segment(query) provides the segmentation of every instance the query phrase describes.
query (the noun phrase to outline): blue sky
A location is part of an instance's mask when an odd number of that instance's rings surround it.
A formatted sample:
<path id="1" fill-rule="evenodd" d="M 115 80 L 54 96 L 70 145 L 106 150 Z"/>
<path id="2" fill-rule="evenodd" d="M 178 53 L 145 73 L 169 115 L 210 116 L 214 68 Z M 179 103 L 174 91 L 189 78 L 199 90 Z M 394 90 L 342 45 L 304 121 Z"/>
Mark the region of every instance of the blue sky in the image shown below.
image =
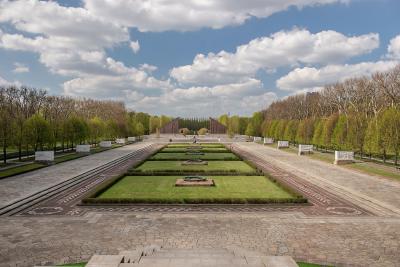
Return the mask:
<path id="1" fill-rule="evenodd" d="M 354 76 L 361 76 L 390 69 L 400 60 L 400 1 L 392 0 L 255 0 L 243 1 L 223 0 L 197 1 L 185 1 L 171 0 L 167 5 L 162 1 L 117 0 L 113 1 L 97 0 L 45 2 L 33 1 L 0 1 L 0 84 L 22 84 L 47 89 L 50 94 L 120 100 L 125 102 L 130 109 L 175 116 L 216 116 L 223 113 L 246 115 L 266 107 L 275 100 L 295 93 L 319 90 L 326 84 Z"/>

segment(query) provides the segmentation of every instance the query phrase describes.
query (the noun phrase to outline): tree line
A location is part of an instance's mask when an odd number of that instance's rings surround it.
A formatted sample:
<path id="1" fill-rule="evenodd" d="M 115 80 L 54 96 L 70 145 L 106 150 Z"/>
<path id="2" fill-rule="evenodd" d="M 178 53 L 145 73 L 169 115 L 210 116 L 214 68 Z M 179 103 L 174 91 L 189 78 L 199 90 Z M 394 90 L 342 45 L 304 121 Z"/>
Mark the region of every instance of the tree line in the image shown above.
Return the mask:
<path id="1" fill-rule="evenodd" d="M 0 91 L 0 145 L 3 151 L 2 156 L 4 162 L 6 163 L 8 149 L 17 152 L 19 159 L 33 151 L 48 149 L 61 150 L 72 148 L 77 144 L 87 143 L 96 145 L 102 140 L 110 140 L 118 137 L 139 136 L 153 132 L 171 119 L 165 116 L 158 117 L 141 112 L 128 111 L 123 102 L 113 101 L 105 101 L 89 99 L 77 99 L 65 96 L 49 96 L 46 91 L 24 86 L 1 86 Z"/>
<path id="2" fill-rule="evenodd" d="M 328 85 L 318 92 L 298 94 L 273 103 L 263 112 L 263 123 L 254 125 L 253 134 L 281 140 L 287 140 L 293 143 L 312 144 L 319 148 L 337 150 L 352 150 L 362 156 L 364 155 L 382 157 L 385 162 L 389 155 L 394 157 L 397 166 L 400 147 L 400 65 L 387 72 L 377 72 L 370 77 L 354 78 Z"/>

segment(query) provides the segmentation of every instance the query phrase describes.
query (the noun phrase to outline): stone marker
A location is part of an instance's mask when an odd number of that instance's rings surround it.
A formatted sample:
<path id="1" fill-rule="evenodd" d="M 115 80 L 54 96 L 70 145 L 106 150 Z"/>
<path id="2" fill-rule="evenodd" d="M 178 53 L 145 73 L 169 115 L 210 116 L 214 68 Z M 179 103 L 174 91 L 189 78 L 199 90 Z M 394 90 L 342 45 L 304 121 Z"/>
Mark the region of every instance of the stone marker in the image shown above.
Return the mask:
<path id="1" fill-rule="evenodd" d="M 91 149 L 90 145 L 77 145 L 76 148 L 76 152 L 79 153 L 90 153 L 90 149 Z"/>
<path id="2" fill-rule="evenodd" d="M 264 144 L 273 144 L 274 141 L 273 138 L 269 138 L 265 137 L 264 140 Z"/>
<path id="3" fill-rule="evenodd" d="M 261 142 L 262 140 L 262 138 L 260 137 L 254 137 L 253 142 Z"/>
<path id="4" fill-rule="evenodd" d="M 40 162 L 48 164 L 53 162 L 54 160 L 54 151 L 36 151 L 35 154 L 35 160 L 36 162 Z"/>
<path id="5" fill-rule="evenodd" d="M 354 152 L 350 151 L 335 151 L 335 159 L 334 164 L 339 165 L 345 164 L 354 163 Z"/>
<path id="6" fill-rule="evenodd" d="M 299 146 L 298 155 L 309 154 L 313 153 L 313 145 L 304 145 L 300 144 Z"/>
<path id="7" fill-rule="evenodd" d="M 128 142 L 135 142 L 136 141 L 136 137 L 128 137 Z"/>
<path id="8" fill-rule="evenodd" d="M 100 147 L 105 148 L 111 148 L 112 146 L 112 145 L 111 141 L 101 141 L 99 144 Z"/>
<path id="9" fill-rule="evenodd" d="M 283 148 L 289 148 L 289 141 L 278 141 L 278 149 Z"/>
<path id="10" fill-rule="evenodd" d="M 124 138 L 117 138 L 115 142 L 118 144 L 125 144 L 126 142 Z"/>

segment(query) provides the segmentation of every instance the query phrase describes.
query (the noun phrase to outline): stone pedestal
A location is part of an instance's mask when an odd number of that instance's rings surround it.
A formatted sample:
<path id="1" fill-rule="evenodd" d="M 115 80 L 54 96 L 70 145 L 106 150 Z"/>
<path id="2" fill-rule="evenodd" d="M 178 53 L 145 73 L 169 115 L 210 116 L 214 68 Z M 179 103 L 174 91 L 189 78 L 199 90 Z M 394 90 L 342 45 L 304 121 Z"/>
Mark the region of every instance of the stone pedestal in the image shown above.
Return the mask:
<path id="1" fill-rule="evenodd" d="M 75 151 L 78 153 L 90 153 L 90 149 L 91 149 L 90 145 L 77 145 Z"/>
<path id="2" fill-rule="evenodd" d="M 264 138 L 264 144 L 273 144 L 274 142 L 273 138 Z"/>
<path id="3" fill-rule="evenodd" d="M 335 151 L 335 159 L 334 164 L 337 165 L 341 165 L 354 163 L 354 152 L 350 151 Z"/>
<path id="4" fill-rule="evenodd" d="M 278 149 L 285 148 L 289 148 L 289 141 L 278 141 L 278 145 L 277 147 Z"/>
<path id="5" fill-rule="evenodd" d="M 100 147 L 105 148 L 111 148 L 112 146 L 112 145 L 111 141 L 101 141 L 99 144 Z"/>
<path id="6" fill-rule="evenodd" d="M 35 162 L 43 163 L 48 164 L 52 164 L 54 161 L 54 151 L 36 151 L 35 154 Z"/>
<path id="7" fill-rule="evenodd" d="M 310 154 L 313 153 L 313 145 L 304 145 L 300 144 L 299 146 L 298 155 Z"/>

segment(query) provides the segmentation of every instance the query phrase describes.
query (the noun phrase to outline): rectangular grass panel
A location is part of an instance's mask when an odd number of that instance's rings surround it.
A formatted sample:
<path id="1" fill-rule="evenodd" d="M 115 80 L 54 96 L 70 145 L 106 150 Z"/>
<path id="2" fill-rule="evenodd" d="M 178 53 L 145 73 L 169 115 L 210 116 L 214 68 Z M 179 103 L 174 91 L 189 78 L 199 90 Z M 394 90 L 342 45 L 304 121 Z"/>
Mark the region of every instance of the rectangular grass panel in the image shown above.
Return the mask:
<path id="1" fill-rule="evenodd" d="M 176 153 L 184 153 L 184 152 L 196 150 L 197 149 L 188 149 L 185 147 L 166 147 L 159 152 L 164 153 L 169 153 L 173 152 Z M 204 148 L 197 150 L 207 153 L 216 153 L 220 152 L 225 153 L 230 151 L 224 147 L 202 147 Z"/>
<path id="2" fill-rule="evenodd" d="M 212 160 L 240 160 L 237 156 L 232 153 L 204 153 L 204 155 L 189 155 L 185 153 L 158 153 L 152 157 L 151 156 L 151 160 L 186 160 L 193 159 Z"/>
<path id="3" fill-rule="evenodd" d="M 218 171 L 225 172 L 252 173 L 254 169 L 246 163 L 242 161 L 209 161 L 207 165 L 182 165 L 182 161 L 147 161 L 134 170 L 145 172 L 152 172 L 175 171 L 196 171 L 207 172 L 207 171 L 216 172 Z"/>
<path id="4" fill-rule="evenodd" d="M 122 204 L 123 202 L 144 203 L 246 203 L 250 202 L 263 203 L 269 203 L 296 202 L 297 197 L 286 191 L 274 183 L 264 176 L 206 176 L 214 180 L 216 186 L 210 187 L 175 187 L 175 181 L 179 178 L 183 178 L 183 176 L 125 176 L 95 198 L 99 202 L 102 200 L 112 202 L 118 202 L 118 198 Z"/>
<path id="5" fill-rule="evenodd" d="M 188 147 L 197 146 L 205 148 L 223 148 L 224 146 L 224 145 L 216 143 L 214 144 L 209 143 L 193 144 L 187 143 L 185 144 L 170 144 L 166 147 L 173 148 L 183 148 Z"/>

